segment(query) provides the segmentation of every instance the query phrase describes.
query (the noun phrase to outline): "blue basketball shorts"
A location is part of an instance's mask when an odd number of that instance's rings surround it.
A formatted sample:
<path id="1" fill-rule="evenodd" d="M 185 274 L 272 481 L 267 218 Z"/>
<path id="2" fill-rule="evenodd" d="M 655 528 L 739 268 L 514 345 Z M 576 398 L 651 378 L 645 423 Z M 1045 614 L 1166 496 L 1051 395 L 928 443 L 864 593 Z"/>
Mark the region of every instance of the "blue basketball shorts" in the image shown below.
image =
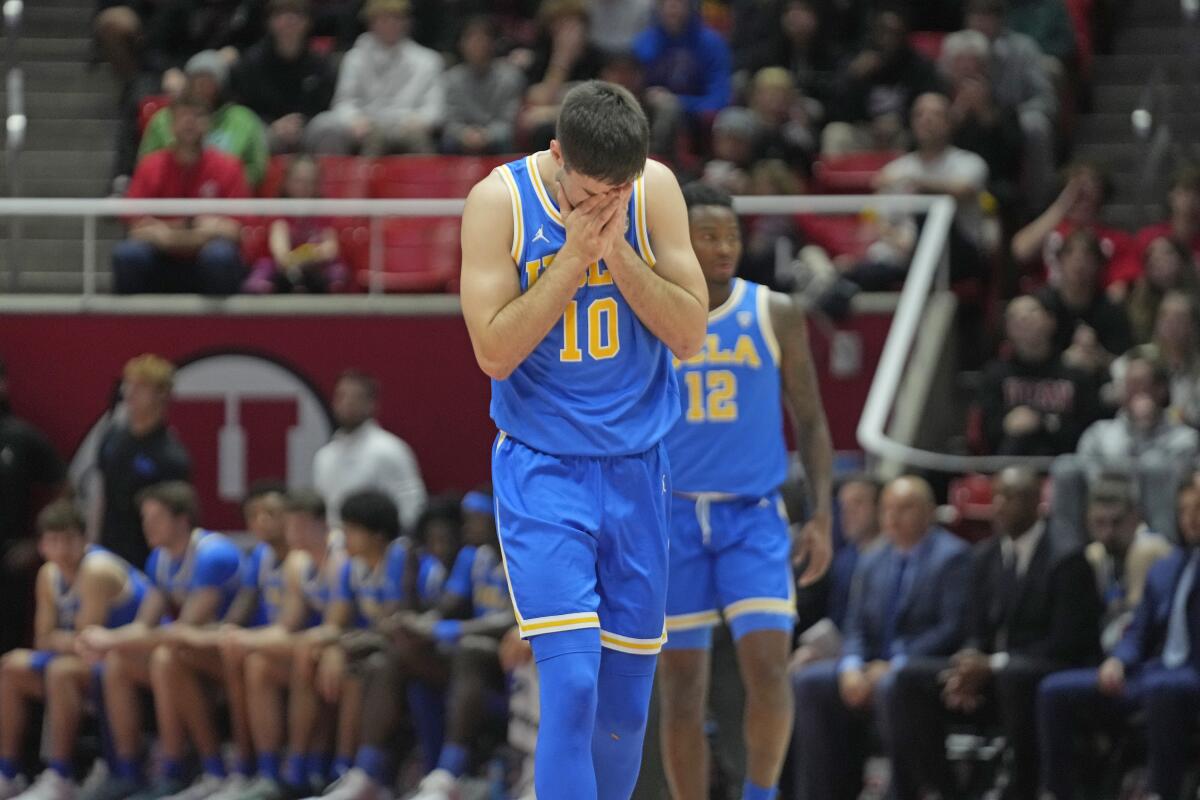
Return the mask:
<path id="1" fill-rule="evenodd" d="M 713 628 L 724 616 L 736 641 L 752 631 L 767 630 L 793 631 L 796 616 L 789 527 L 779 495 L 758 499 L 675 496 L 672 501 L 670 547 L 670 575 L 667 606 L 668 649 L 708 649 L 711 645 Z"/>
<path id="2" fill-rule="evenodd" d="M 665 639 L 665 611 L 667 586 L 670 477 L 665 447 L 660 444 L 640 455 L 604 457 L 563 457 L 536 451 L 501 432 L 493 449 L 493 482 L 497 528 L 518 627 L 523 638 L 561 632 L 598 629 L 598 640 L 587 635 L 559 639 L 585 643 L 573 649 L 607 649 L 638 655 L 657 655 Z"/>

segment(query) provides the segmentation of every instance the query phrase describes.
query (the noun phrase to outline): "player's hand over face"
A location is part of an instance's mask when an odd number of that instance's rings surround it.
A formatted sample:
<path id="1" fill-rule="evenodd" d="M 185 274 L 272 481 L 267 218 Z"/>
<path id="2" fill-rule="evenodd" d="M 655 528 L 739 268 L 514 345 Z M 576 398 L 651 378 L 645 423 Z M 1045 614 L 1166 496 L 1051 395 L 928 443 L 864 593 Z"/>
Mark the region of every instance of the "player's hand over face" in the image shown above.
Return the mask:
<path id="1" fill-rule="evenodd" d="M 560 183 L 558 194 L 559 206 L 564 218 L 564 227 L 566 231 L 566 240 L 559 257 L 568 252 L 580 259 L 582 268 L 602 259 L 611 244 L 605 229 L 619 211 L 619 193 L 615 192 L 593 195 L 576 206 L 572 206 Z"/>

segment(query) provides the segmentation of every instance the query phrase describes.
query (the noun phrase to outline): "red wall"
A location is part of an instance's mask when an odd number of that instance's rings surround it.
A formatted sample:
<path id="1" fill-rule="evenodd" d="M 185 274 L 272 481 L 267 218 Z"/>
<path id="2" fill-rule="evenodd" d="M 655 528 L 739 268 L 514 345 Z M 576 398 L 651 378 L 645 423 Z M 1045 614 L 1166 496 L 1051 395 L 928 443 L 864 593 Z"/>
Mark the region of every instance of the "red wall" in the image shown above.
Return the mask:
<path id="1" fill-rule="evenodd" d="M 489 446 L 495 431 L 487 413 L 488 381 L 476 367 L 464 326 L 459 318 L 349 315 L 293 317 L 81 315 L 0 315 L 0 353 L 9 363 L 9 380 L 14 410 L 46 433 L 68 459 L 107 407 L 125 360 L 142 352 L 156 352 L 181 364 L 219 353 L 242 353 L 261 357 L 287 368 L 325 400 L 341 370 L 353 366 L 379 376 L 381 386 L 381 423 L 413 445 L 431 491 L 466 488 L 489 479 Z M 218 444 L 229 421 L 230 398 L 217 391 L 211 396 L 192 396 L 175 404 L 171 422 L 191 451 L 207 525 L 235 528 L 240 521 L 234 501 L 221 499 L 218 490 Z M 862 336 L 862 367 L 856 374 L 833 380 L 828 373 L 829 339 L 814 325 L 812 343 L 836 448 L 855 450 L 854 431 L 891 317 L 865 314 L 841 326 Z M 292 397 L 250 395 L 237 399 L 237 418 L 245 440 L 245 484 L 264 477 L 286 475 L 288 431 L 297 421 L 298 401 Z"/>

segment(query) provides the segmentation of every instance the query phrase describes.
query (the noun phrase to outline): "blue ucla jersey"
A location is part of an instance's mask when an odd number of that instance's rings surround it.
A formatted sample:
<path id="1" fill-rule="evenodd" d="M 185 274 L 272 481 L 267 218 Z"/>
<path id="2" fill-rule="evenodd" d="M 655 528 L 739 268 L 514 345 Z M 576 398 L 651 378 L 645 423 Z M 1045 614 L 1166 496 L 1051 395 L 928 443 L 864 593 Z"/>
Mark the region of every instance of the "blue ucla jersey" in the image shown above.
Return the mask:
<path id="1" fill-rule="evenodd" d="M 320 624 L 334 600 L 338 598 L 340 582 L 349 564 L 340 540 L 331 535 L 323 563 L 319 566 L 311 559 L 307 559 L 304 574 L 301 581 L 301 589 L 309 614 L 305 621 L 305 628 Z"/>
<path id="2" fill-rule="evenodd" d="M 398 539 L 390 543 L 381 561 L 373 569 L 363 560 L 356 558 L 349 560 L 343 569 L 338 598 L 352 602 L 356 610 L 356 626 L 368 627 L 381 620 L 386 605 L 402 602 L 404 594 L 404 577 L 407 560 L 407 540 Z"/>
<path id="3" fill-rule="evenodd" d="M 113 599 L 104 623 L 105 627 L 114 628 L 131 623 L 136 617 L 138 609 L 149 587 L 149 582 L 144 574 L 130 565 L 118 556 L 99 546 L 89 545 L 78 569 L 82 571 L 88 564 L 98 560 L 108 560 L 118 564 L 125 573 L 125 582 L 119 594 Z M 74 630 L 81 603 L 76 582 L 68 583 L 62 573 L 50 563 L 56 615 L 56 628 L 60 630 Z"/>
<path id="4" fill-rule="evenodd" d="M 155 587 L 165 595 L 169 605 L 168 616 L 175 618 L 190 594 L 202 589 L 217 589 L 221 598 L 216 617 L 223 619 L 241 586 L 242 559 L 240 550 L 230 538 L 218 533 L 198 529 L 193 532 L 183 557 L 176 561 L 165 548 L 154 548 L 147 562 L 147 575 Z"/>
<path id="5" fill-rule="evenodd" d="M 480 547 L 466 546 L 460 550 L 445 585 L 445 593 L 470 599 L 474 615 L 478 617 L 491 613 L 507 610 L 512 606 L 502 559 L 497 550 L 488 544 Z"/>
<path id="6" fill-rule="evenodd" d="M 603 260 L 591 266 L 560 321 L 506 380 L 493 380 L 491 414 L 499 429 L 535 450 L 554 455 L 598 457 L 642 453 L 665 437 L 678 415 L 678 392 L 667 347 L 642 324 L 620 293 Z M 512 197 L 514 234 L 511 255 L 520 278 L 522 292 L 530 288 L 564 245 L 566 236 L 561 215 L 543 183 L 534 155 L 497 168 Z M 651 269 L 654 264 L 647 231 L 644 177 L 637 178 L 630 203 L 626 239 Z"/>
<path id="7" fill-rule="evenodd" d="M 736 278 L 729 299 L 709 314 L 708 331 L 702 352 L 685 362 L 674 361 L 682 393 L 682 415 L 666 439 L 675 491 L 692 493 L 717 492 L 749 497 L 765 497 L 775 492 L 787 477 L 788 459 L 783 434 L 779 346 L 772 328 L 769 307 L 769 288 Z"/>
<path id="8" fill-rule="evenodd" d="M 253 627 L 269 625 L 277 621 L 281 610 L 284 590 L 283 560 L 278 559 L 273 548 L 265 543 L 259 542 L 243 561 L 241 579 L 242 588 L 254 591 L 257 597 L 257 606 L 249 625 Z"/>

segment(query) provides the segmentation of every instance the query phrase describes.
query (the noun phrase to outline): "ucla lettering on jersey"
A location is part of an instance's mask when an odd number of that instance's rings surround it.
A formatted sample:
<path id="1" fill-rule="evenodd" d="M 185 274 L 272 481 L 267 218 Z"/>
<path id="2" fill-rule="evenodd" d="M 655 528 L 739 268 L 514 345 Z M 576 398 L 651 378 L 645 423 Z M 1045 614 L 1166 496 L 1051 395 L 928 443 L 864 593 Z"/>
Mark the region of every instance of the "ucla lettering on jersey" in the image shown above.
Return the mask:
<path id="1" fill-rule="evenodd" d="M 667 347 L 640 322 L 617 288 L 603 261 L 591 265 L 560 321 L 506 380 L 492 382 L 491 415 L 500 429 L 531 448 L 554 455 L 591 457 L 636 454 L 650 449 L 668 432 L 678 415 L 678 392 Z M 514 231 L 511 255 L 524 292 L 534 285 L 564 245 L 566 236 L 561 215 L 540 176 L 534 154 L 496 169 L 511 195 Z M 644 176 L 636 179 L 628 212 L 627 241 L 651 268 L 655 265 L 647 232 Z"/>
<path id="2" fill-rule="evenodd" d="M 131 623 L 136 617 L 137 611 L 148 589 L 148 581 L 144 575 L 111 551 L 96 545 L 89 545 L 78 568 L 77 575 L 91 562 L 98 560 L 108 560 L 119 565 L 125 575 L 124 585 L 118 595 L 112 599 L 104 625 L 110 629 Z M 52 571 L 52 584 L 56 614 L 55 627 L 60 630 L 74 630 L 81 604 L 76 581 L 67 582 L 60 570 L 50 564 Z"/>
<path id="3" fill-rule="evenodd" d="M 340 598 L 355 603 L 357 627 L 367 627 L 381 620 L 386 605 L 403 600 L 403 580 L 407 559 L 408 541 L 402 538 L 390 543 L 381 561 L 373 568 L 360 558 L 351 559 L 344 570 Z"/>
<path id="4" fill-rule="evenodd" d="M 690 493 L 725 493 L 748 497 L 764 497 L 774 493 L 787 477 L 788 459 L 783 434 L 779 346 L 772 327 L 769 306 L 769 288 L 736 278 L 729 299 L 709 314 L 708 331 L 702 351 L 687 362 L 673 361 L 681 387 L 682 415 L 666 439 L 675 491 Z"/>

